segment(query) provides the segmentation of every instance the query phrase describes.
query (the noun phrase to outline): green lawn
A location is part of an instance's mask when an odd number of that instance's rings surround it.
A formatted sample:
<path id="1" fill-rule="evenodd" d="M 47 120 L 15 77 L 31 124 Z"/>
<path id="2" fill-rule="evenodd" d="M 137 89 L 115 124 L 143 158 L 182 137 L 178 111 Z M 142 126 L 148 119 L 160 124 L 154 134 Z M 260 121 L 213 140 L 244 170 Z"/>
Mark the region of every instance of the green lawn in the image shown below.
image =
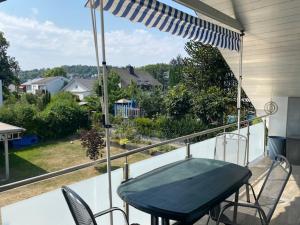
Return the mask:
<path id="1" fill-rule="evenodd" d="M 8 181 L 0 183 L 0 185 L 20 180 L 73 166 L 90 161 L 81 145 L 79 140 L 70 138 L 57 141 L 50 141 L 31 147 L 20 150 L 11 150 L 9 155 L 10 159 L 10 172 L 11 176 Z M 6 205 L 46 192 L 59 188 L 63 185 L 66 185 L 86 179 L 106 172 L 106 164 L 105 163 L 92 167 L 86 168 L 75 172 L 36 183 L 28 185 L 2 193 L 0 193 L 0 207 Z M 175 148 L 168 146 L 163 148 L 161 147 L 155 148 L 151 151 L 135 154 L 128 157 L 129 164 L 131 163 L 151 157 L 150 154 L 156 151 L 161 151 L 166 152 Z M 125 158 L 113 160 L 112 165 L 114 169 L 120 167 L 124 164 Z M 111 156 L 124 151 L 125 150 L 117 147 L 111 147 Z M 2 153 L 0 159 L 0 173 L 4 174 L 4 158 Z"/>
<path id="2" fill-rule="evenodd" d="M 11 182 L 22 179 L 61 169 L 74 165 L 89 161 L 89 159 L 85 156 L 85 152 L 82 148 L 78 140 L 73 141 L 73 144 L 71 144 L 69 139 L 59 141 L 51 141 L 44 143 L 31 147 L 20 150 L 10 150 L 9 158 L 10 160 L 10 169 L 11 179 L 7 182 Z M 1 168 L 4 168 L 4 157 L 1 153 L 0 164 Z"/>

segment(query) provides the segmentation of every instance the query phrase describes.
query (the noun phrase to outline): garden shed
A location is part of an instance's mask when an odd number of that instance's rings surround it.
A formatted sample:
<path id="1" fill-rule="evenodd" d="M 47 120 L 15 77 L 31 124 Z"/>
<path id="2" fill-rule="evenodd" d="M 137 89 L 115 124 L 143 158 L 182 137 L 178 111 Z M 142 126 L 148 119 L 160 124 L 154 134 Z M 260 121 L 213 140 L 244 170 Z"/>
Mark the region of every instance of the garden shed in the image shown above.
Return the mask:
<path id="1" fill-rule="evenodd" d="M 9 158 L 8 145 L 8 141 L 12 140 L 19 139 L 22 132 L 26 130 L 25 129 L 8 124 L 0 122 L 0 141 L 4 143 L 4 149 L 5 167 L 5 180 L 9 179 Z M 1 177 L 1 173 L 0 175 Z"/>

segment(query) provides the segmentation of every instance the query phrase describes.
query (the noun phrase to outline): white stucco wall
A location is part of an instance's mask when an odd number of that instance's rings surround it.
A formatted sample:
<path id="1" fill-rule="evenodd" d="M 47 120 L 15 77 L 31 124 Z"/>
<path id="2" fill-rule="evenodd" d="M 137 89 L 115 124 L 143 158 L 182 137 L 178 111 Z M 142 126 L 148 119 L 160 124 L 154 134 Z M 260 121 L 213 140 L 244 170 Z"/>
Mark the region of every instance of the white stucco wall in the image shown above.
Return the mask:
<path id="1" fill-rule="evenodd" d="M 274 115 L 270 116 L 269 121 L 269 136 L 279 136 L 286 137 L 287 118 L 288 104 L 288 97 L 273 97 L 273 101 L 278 105 L 278 111 Z"/>

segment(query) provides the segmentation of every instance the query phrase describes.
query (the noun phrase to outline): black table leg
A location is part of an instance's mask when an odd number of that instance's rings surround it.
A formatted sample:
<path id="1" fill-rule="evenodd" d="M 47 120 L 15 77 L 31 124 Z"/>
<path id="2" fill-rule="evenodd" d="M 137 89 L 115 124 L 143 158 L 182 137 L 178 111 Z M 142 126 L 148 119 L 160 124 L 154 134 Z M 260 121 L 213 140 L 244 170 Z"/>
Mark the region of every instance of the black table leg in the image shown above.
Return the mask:
<path id="1" fill-rule="evenodd" d="M 159 218 L 157 216 L 151 215 L 151 225 L 159 225 Z"/>
<path id="2" fill-rule="evenodd" d="M 162 218 L 162 225 L 170 225 L 169 219 Z"/>
<path id="3" fill-rule="evenodd" d="M 237 205 L 239 198 L 239 192 L 238 190 L 235 194 L 235 198 L 234 203 L 235 203 L 234 207 L 233 218 L 233 224 L 237 224 L 237 210 L 238 206 Z"/>

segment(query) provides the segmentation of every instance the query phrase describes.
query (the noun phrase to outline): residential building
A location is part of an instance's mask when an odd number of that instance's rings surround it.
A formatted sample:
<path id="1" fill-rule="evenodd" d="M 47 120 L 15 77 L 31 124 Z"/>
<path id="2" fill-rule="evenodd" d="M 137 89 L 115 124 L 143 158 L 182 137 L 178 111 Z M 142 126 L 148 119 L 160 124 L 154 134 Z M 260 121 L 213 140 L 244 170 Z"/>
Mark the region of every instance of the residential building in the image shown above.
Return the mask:
<path id="1" fill-rule="evenodd" d="M 162 87 L 162 84 L 157 80 L 150 74 L 144 70 L 136 69 L 130 65 L 129 66 L 121 68 L 115 67 L 111 68 L 110 70 L 118 74 L 120 78 L 120 87 L 122 88 L 126 87 L 132 83 L 130 82 L 135 82 L 138 86 L 144 89 L 147 89 L 157 87 Z"/>
<path id="2" fill-rule="evenodd" d="M 95 79 L 84 79 L 74 78 L 76 79 L 72 79 L 63 89 L 63 91 L 67 91 L 70 92 L 78 97 L 81 101 L 86 97 L 91 95 L 92 94 L 94 85 L 97 80 Z"/>
<path id="3" fill-rule="evenodd" d="M 26 82 L 20 85 L 20 89 L 27 93 L 30 93 L 35 94 L 40 91 L 47 91 L 52 94 L 54 94 L 61 90 L 66 84 L 68 81 L 69 80 L 65 78 L 60 76 L 58 76 L 56 77 L 37 78 Z"/>

